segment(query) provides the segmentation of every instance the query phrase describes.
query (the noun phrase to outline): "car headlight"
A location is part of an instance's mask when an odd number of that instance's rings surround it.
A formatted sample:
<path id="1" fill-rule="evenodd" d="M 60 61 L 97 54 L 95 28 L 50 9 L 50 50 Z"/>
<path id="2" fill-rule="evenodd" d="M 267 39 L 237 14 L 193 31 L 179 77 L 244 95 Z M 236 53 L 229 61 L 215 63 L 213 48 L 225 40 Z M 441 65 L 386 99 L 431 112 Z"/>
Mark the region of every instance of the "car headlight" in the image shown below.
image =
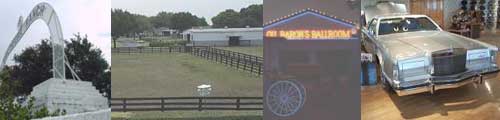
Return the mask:
<path id="1" fill-rule="evenodd" d="M 403 81 L 412 81 L 412 79 L 407 79 L 410 77 L 418 76 L 423 75 L 427 75 L 429 74 L 429 70 L 428 68 L 429 64 L 429 60 L 425 57 L 418 57 L 420 58 L 405 59 L 407 60 L 398 61 L 399 79 Z"/>
<path id="2" fill-rule="evenodd" d="M 497 55 L 496 56 L 497 51 L 493 50 L 490 50 L 490 54 L 491 60 L 492 63 L 496 63 L 496 59 Z"/>
<path id="3" fill-rule="evenodd" d="M 394 67 L 393 72 L 393 78 L 397 78 L 398 81 L 399 79 L 398 73 L 400 71 L 396 68 L 398 67 Z"/>
<path id="4" fill-rule="evenodd" d="M 490 54 L 489 52 L 490 56 L 490 60 L 492 67 L 497 67 L 496 60 L 497 62 L 496 58 L 497 60 L 497 51 L 495 50 L 490 50 Z"/>
<path id="5" fill-rule="evenodd" d="M 491 56 L 490 53 L 491 51 L 488 49 L 476 49 L 474 50 L 468 50 L 467 53 L 467 60 L 475 60 L 480 59 L 487 58 Z"/>

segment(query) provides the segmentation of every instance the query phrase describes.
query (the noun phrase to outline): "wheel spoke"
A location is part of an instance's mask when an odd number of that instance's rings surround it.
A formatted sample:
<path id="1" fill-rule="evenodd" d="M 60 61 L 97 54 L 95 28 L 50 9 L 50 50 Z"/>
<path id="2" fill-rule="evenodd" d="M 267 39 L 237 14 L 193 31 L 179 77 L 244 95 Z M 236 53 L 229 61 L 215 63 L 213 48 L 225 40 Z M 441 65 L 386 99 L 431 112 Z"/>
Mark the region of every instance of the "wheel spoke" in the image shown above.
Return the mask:
<path id="1" fill-rule="evenodd" d="M 269 109 L 275 114 L 279 116 L 289 116 L 293 114 L 299 110 L 304 102 L 303 87 L 299 84 L 293 83 L 295 82 L 289 81 L 284 80 L 282 81 L 278 81 L 272 84 L 268 90 L 266 97 L 267 101 L 266 102 L 268 106 Z"/>

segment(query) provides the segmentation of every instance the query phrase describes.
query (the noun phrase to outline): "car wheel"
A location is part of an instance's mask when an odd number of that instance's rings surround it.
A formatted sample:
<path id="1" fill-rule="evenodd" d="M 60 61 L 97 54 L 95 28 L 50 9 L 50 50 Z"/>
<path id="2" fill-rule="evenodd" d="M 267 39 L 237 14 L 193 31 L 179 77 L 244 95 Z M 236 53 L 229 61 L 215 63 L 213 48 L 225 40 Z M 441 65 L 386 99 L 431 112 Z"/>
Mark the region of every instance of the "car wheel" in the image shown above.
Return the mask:
<path id="1" fill-rule="evenodd" d="M 377 63 L 376 66 L 377 75 L 377 79 L 381 84 L 383 89 L 390 93 L 392 90 L 392 88 L 387 80 L 382 74 L 381 63 L 379 61 L 378 57 L 375 57 L 375 63 Z"/>
<path id="2" fill-rule="evenodd" d="M 382 76 L 380 76 L 381 82 L 383 89 L 389 91 L 391 89 L 390 85 L 386 79 Z"/>

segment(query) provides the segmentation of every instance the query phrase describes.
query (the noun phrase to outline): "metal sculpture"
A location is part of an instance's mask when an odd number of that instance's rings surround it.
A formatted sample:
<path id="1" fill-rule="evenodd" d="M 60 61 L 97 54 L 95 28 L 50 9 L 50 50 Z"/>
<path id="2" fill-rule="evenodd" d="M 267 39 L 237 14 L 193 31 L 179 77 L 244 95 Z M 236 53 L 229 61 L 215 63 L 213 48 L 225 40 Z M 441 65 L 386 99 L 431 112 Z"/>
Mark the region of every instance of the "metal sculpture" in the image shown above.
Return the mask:
<path id="1" fill-rule="evenodd" d="M 23 21 L 22 15 L 19 19 L 18 27 L 18 31 L 11 43 L 9 45 L 3 57 L 2 61 L 0 65 L 0 70 L 4 70 L 3 69 L 10 54 L 20 41 L 33 22 L 40 20 L 44 21 L 47 25 L 50 31 L 50 39 L 52 47 L 52 55 L 53 69 L 52 67 L 53 74 L 53 78 L 65 79 L 65 63 L 64 44 L 63 35 L 61 27 L 60 22 L 57 15 L 52 6 L 47 3 L 43 2 L 36 5 L 30 13 L 28 17 Z"/>

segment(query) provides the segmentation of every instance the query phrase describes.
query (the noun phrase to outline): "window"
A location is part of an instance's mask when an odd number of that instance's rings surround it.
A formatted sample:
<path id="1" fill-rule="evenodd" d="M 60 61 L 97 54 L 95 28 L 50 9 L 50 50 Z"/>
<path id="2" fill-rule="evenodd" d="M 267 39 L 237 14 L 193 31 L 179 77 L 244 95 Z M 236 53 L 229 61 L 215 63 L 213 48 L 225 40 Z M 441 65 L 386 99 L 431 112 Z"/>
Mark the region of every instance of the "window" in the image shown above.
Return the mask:
<path id="1" fill-rule="evenodd" d="M 430 20 L 426 17 L 421 17 L 417 18 L 394 18 L 381 20 L 379 27 L 379 35 L 382 35 L 396 33 L 410 32 L 419 31 L 429 31 L 438 30 L 438 27 Z"/>

